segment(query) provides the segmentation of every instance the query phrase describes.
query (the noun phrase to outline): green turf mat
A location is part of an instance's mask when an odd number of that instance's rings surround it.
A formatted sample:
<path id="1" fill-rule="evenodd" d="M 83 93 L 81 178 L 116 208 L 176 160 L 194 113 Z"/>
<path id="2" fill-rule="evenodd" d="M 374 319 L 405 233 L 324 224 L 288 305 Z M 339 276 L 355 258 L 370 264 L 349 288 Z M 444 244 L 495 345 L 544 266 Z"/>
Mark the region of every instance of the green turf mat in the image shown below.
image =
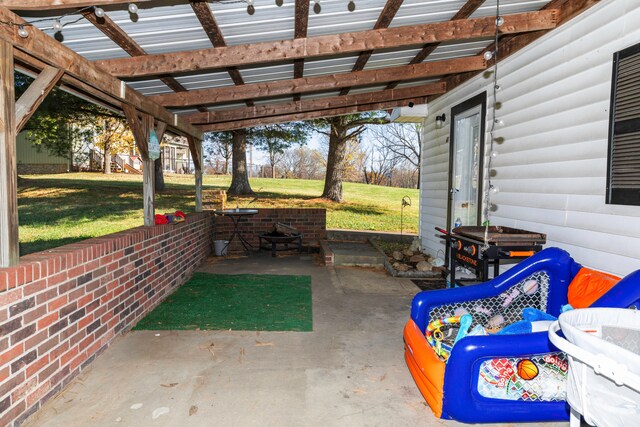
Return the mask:
<path id="1" fill-rule="evenodd" d="M 193 277 L 178 289 L 137 324 L 133 330 L 236 330 L 287 331 L 312 331 L 312 313 L 311 280 L 310 276 L 275 275 L 228 275 L 201 273 L 194 273 Z"/>

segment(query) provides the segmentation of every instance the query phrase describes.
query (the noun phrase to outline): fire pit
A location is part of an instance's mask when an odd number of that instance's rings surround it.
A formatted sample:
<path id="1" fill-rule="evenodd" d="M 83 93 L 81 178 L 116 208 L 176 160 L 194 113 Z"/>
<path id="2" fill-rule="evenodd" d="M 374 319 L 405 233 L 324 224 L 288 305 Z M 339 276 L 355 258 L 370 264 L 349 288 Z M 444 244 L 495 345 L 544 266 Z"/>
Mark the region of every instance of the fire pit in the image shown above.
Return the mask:
<path id="1" fill-rule="evenodd" d="M 271 250 L 272 257 L 276 257 L 276 251 L 284 251 L 297 249 L 298 253 L 301 253 L 302 249 L 302 239 L 303 235 L 295 229 L 285 224 L 277 223 L 271 232 L 265 233 L 259 235 L 260 249 Z M 294 243 L 295 243 L 295 246 L 289 246 Z"/>

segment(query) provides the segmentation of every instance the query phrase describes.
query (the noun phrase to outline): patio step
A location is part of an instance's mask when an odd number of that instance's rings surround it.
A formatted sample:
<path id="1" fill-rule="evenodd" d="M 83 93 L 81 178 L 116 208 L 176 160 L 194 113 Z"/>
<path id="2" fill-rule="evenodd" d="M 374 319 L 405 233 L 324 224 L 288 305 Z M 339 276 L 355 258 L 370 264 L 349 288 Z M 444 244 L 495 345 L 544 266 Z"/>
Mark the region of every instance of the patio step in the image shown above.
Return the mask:
<path id="1" fill-rule="evenodd" d="M 352 266 L 375 267 L 384 267 L 385 256 L 382 254 L 368 242 L 348 242 L 326 241 L 324 246 L 331 252 L 334 266 Z"/>

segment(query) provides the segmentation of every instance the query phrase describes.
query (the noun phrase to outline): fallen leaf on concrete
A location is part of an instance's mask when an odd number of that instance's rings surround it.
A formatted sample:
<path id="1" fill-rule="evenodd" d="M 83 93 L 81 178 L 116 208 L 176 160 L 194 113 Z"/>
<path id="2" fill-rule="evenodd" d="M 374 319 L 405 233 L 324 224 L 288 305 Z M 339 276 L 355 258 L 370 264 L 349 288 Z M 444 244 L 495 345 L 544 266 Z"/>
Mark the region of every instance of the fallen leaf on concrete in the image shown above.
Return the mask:
<path id="1" fill-rule="evenodd" d="M 198 406 L 194 405 L 192 405 L 189 410 L 189 416 L 191 416 L 197 413 L 198 410 Z"/>
<path id="2" fill-rule="evenodd" d="M 154 419 L 154 420 L 161 416 L 170 412 L 170 409 L 167 407 L 160 407 L 156 409 L 155 409 L 152 414 L 152 419 Z"/>
<path id="3" fill-rule="evenodd" d="M 169 383 L 167 384 L 159 384 L 163 387 L 168 388 L 172 388 L 178 385 L 180 383 Z"/>
<path id="4" fill-rule="evenodd" d="M 368 393 L 364 390 L 359 388 L 353 390 L 353 393 L 356 394 L 360 395 Z"/>
<path id="5" fill-rule="evenodd" d="M 255 346 L 259 346 L 257 347 L 264 346 L 272 346 L 275 345 L 271 342 L 260 342 L 262 341 L 255 340 Z"/>
<path id="6" fill-rule="evenodd" d="M 387 373 L 386 373 L 380 377 L 379 381 L 381 382 L 385 380 L 387 376 Z"/>
<path id="7" fill-rule="evenodd" d="M 246 350 L 242 347 L 240 350 L 239 354 L 238 361 L 240 364 L 244 363 L 245 351 Z"/>

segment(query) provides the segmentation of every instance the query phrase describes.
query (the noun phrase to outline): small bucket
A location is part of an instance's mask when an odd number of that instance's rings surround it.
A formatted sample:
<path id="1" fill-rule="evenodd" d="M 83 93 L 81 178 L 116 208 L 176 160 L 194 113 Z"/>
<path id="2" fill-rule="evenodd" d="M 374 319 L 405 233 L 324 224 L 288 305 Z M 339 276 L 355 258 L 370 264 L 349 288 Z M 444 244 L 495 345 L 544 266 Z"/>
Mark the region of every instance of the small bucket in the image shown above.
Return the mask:
<path id="1" fill-rule="evenodd" d="M 215 256 L 226 256 L 228 247 L 229 241 L 223 240 L 214 240 L 214 250 Z"/>

